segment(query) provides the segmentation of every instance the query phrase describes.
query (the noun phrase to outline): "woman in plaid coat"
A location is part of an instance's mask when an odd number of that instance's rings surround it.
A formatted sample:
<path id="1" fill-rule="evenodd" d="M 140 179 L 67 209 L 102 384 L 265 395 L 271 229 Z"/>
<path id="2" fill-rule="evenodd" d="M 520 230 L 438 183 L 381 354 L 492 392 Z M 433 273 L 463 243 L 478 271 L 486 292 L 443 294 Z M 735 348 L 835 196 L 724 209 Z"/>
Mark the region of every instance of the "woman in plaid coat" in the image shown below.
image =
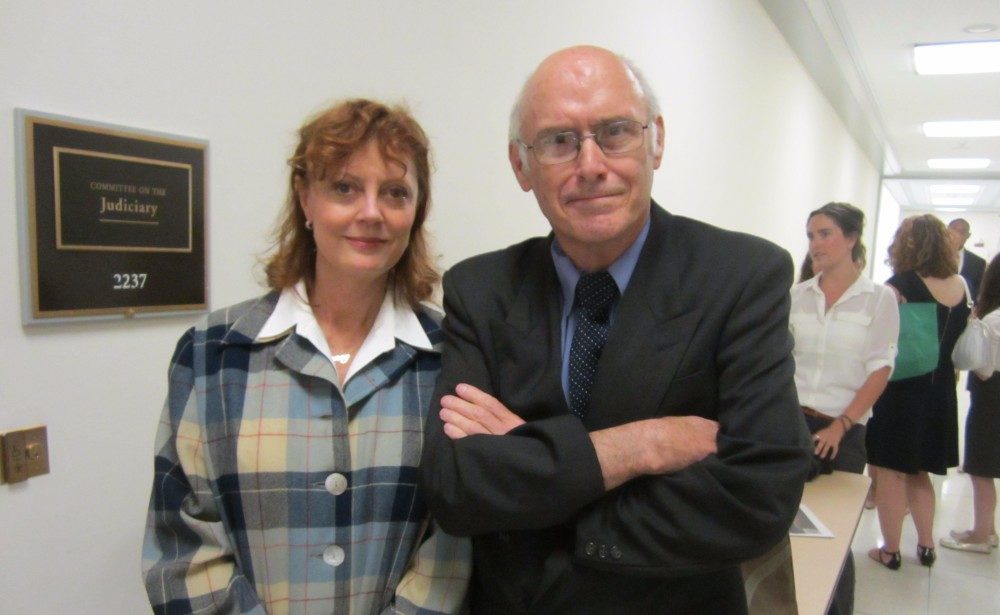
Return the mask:
<path id="1" fill-rule="evenodd" d="M 155 473 L 143 554 L 145 584 L 155 613 L 309 614 L 454 613 L 462 607 L 470 570 L 470 543 L 440 532 L 429 515 L 415 481 L 421 452 L 423 425 L 440 366 L 438 313 L 424 305 L 439 277 L 427 249 L 424 227 L 430 198 L 427 136 L 406 111 L 365 100 L 351 100 L 330 107 L 303 126 L 291 166 L 289 197 L 266 273 L 271 293 L 215 312 L 181 337 L 170 365 L 168 394 L 156 440 Z"/>

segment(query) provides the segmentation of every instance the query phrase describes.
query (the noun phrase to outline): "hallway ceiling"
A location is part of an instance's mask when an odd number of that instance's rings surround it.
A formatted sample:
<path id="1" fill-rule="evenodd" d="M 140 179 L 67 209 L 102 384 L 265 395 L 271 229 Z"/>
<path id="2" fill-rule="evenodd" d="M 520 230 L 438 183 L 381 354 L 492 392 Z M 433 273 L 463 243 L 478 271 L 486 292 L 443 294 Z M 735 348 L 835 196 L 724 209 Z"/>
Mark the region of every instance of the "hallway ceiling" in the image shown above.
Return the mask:
<path id="1" fill-rule="evenodd" d="M 1000 211 L 1000 137 L 962 138 L 928 138 L 922 132 L 922 122 L 946 120 L 1000 120 L 1000 73 L 960 75 L 918 75 L 913 68 L 913 45 L 1000 39 L 1000 0 L 759 0 L 869 156 L 882 167 L 888 189 L 904 209 L 931 209 L 929 186 L 943 183 L 974 184 L 982 187 L 967 211 Z M 988 168 L 977 171 L 934 171 L 927 166 L 928 158 L 981 157 L 992 159 Z M 969 33 L 967 27 L 991 23 L 996 29 L 982 33 Z"/>

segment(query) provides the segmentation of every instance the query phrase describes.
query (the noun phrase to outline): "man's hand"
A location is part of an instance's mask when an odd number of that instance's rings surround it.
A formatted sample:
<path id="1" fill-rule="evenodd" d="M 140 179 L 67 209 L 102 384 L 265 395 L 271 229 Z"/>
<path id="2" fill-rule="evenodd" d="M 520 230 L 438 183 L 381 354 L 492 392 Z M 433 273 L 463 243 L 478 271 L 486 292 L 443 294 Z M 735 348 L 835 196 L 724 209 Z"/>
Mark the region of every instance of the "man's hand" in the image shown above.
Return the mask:
<path id="1" fill-rule="evenodd" d="M 469 435 L 482 434 L 501 435 L 526 422 L 508 409 L 494 397 L 468 384 L 458 384 L 456 388 L 456 395 L 447 395 L 442 398 L 439 416 L 444 423 L 444 432 L 449 438 L 458 439 Z"/>
<path id="2" fill-rule="evenodd" d="M 683 469 L 717 452 L 717 442 L 718 422 L 695 416 L 679 416 L 643 420 L 590 433 L 602 470 L 606 489 L 610 490 L 638 476 L 669 473 Z"/>

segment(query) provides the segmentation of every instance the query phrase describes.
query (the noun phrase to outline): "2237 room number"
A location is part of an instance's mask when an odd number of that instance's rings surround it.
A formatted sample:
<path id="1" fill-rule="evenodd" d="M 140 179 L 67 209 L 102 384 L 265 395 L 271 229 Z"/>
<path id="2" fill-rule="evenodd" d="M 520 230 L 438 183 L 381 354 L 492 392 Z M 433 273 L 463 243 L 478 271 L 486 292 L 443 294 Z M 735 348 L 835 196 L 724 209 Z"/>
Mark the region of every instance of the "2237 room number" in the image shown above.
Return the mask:
<path id="1" fill-rule="evenodd" d="M 144 288 L 147 278 L 147 273 L 115 273 L 112 275 L 113 281 L 113 290 L 136 290 Z"/>

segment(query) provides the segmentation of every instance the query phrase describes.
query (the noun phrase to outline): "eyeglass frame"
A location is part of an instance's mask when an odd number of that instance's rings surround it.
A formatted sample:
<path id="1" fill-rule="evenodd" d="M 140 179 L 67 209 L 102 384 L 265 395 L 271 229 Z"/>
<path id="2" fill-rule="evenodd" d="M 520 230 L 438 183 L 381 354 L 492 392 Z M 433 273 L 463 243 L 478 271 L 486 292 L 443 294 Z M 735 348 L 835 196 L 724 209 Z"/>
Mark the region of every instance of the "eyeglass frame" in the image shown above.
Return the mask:
<path id="1" fill-rule="evenodd" d="M 554 132 L 535 139 L 531 145 L 520 139 L 516 141 L 524 148 L 533 152 L 533 156 L 538 163 L 547 167 L 574 161 L 579 157 L 585 140 L 592 138 L 602 153 L 608 156 L 619 156 L 635 151 L 644 145 L 646 131 L 652 122 L 648 121 L 644 124 L 636 120 L 628 118 L 618 118 L 599 123 L 596 130 L 588 133 L 581 133 L 571 130 Z M 611 152 L 605 150 L 598 138 L 598 130 L 620 123 L 635 124 L 641 128 L 640 139 L 634 148 Z M 563 134 L 572 134 L 576 140 L 575 155 L 571 158 L 555 162 L 546 162 L 540 159 L 536 148 L 540 140 Z"/>

